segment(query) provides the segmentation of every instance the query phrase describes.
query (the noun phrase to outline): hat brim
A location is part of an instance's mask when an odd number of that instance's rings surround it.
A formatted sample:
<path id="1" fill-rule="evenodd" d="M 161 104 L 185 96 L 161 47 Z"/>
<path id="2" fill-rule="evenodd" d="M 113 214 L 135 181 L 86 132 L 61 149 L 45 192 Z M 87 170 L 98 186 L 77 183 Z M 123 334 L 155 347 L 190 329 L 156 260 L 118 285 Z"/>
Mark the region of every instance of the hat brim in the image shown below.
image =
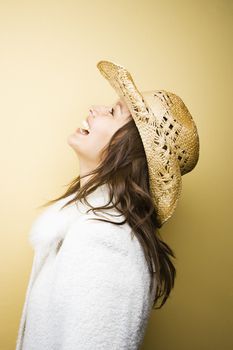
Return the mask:
<path id="1" fill-rule="evenodd" d="M 179 164 L 175 155 L 169 145 L 165 136 L 160 128 L 158 127 L 152 138 L 148 136 L 151 132 L 151 125 L 155 126 L 155 118 L 149 104 L 147 103 L 146 98 L 137 88 L 130 73 L 122 66 L 106 60 L 102 60 L 97 63 L 97 67 L 102 75 L 105 77 L 116 92 L 124 101 L 129 109 L 137 127 L 141 137 L 147 158 L 150 184 L 150 191 L 157 214 L 160 226 L 162 226 L 172 215 L 177 205 L 178 199 L 181 193 L 182 182 Z M 154 142 L 154 137 L 157 138 L 158 144 Z M 162 148 L 166 144 L 166 149 Z"/>

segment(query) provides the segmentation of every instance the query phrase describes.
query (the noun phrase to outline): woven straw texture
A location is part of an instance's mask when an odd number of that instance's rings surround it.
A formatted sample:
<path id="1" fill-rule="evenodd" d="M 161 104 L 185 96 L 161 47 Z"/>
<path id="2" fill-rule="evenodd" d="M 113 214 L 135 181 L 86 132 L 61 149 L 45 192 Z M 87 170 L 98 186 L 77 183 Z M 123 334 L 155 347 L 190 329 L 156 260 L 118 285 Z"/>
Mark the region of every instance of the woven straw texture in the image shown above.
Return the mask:
<path id="1" fill-rule="evenodd" d="M 139 92 L 130 73 L 124 67 L 109 61 L 102 60 L 97 63 L 97 67 L 101 73 L 109 82 L 118 94 L 120 98 L 124 100 L 129 109 L 140 134 L 144 148 L 148 164 L 150 191 L 155 208 L 157 212 L 160 227 L 171 217 L 176 207 L 181 193 L 182 183 L 181 177 L 192 170 L 197 164 L 199 157 L 199 138 L 196 125 L 188 109 L 180 97 L 173 93 L 163 90 L 158 90 Z"/>

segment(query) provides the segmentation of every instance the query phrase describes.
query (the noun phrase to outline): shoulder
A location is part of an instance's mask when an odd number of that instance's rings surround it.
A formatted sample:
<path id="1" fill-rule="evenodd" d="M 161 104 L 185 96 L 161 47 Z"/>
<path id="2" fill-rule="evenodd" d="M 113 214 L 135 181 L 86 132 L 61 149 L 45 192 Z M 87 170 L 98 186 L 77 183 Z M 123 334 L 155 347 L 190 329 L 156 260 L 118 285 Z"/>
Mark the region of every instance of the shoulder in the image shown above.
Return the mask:
<path id="1" fill-rule="evenodd" d="M 83 241 L 93 246 L 99 246 L 117 248 L 122 248 L 122 254 L 124 251 L 126 256 L 132 247 L 137 245 L 136 237 L 132 238 L 131 234 L 132 230 L 128 223 L 120 225 L 109 222 L 96 220 L 98 216 L 92 215 L 86 215 L 81 217 L 72 224 L 67 233 L 66 239 L 70 241 L 73 245 L 79 244 Z"/>
<path id="2" fill-rule="evenodd" d="M 94 220 L 90 220 L 86 217 L 82 217 L 73 224 L 68 231 L 64 243 L 64 247 L 69 253 L 91 259 L 92 263 L 98 263 L 109 264 L 131 274 L 132 277 L 136 277 L 142 279 L 147 284 L 149 277 L 149 273 L 147 264 L 141 244 L 128 223 L 121 225 L 117 225 L 107 222 L 102 222 Z"/>

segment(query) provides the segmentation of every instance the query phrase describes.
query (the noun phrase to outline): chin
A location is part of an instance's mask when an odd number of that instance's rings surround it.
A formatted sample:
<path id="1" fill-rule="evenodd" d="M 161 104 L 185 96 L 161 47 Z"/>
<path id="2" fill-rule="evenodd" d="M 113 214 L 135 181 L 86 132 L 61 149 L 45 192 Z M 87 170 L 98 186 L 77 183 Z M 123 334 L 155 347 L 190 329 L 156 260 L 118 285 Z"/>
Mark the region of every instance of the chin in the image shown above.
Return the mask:
<path id="1" fill-rule="evenodd" d="M 74 134 L 72 134 L 68 136 L 67 139 L 67 143 L 73 148 L 75 148 L 76 144 L 76 140 Z"/>
<path id="2" fill-rule="evenodd" d="M 72 135 L 69 135 L 67 138 L 67 142 L 70 146 L 72 143 Z"/>

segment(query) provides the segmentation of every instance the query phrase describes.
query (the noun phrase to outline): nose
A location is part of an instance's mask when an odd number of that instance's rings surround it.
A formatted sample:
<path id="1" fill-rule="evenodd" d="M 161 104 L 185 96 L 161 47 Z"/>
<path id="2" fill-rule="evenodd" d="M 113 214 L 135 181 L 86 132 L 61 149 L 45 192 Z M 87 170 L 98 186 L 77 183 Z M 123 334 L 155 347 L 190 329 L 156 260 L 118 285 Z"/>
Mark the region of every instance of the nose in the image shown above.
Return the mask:
<path id="1" fill-rule="evenodd" d="M 108 114 L 111 110 L 113 108 L 108 109 L 110 108 L 105 106 L 101 107 L 92 105 L 90 109 L 89 110 L 92 116 L 95 117 L 95 114 L 98 113 Z"/>
<path id="2" fill-rule="evenodd" d="M 93 115 L 91 116 L 95 117 L 94 113 L 94 109 L 92 107 L 89 109 L 90 115 Z"/>
<path id="3" fill-rule="evenodd" d="M 95 114 L 99 112 L 100 108 L 98 105 L 91 105 L 90 112 L 94 117 L 94 113 Z"/>

